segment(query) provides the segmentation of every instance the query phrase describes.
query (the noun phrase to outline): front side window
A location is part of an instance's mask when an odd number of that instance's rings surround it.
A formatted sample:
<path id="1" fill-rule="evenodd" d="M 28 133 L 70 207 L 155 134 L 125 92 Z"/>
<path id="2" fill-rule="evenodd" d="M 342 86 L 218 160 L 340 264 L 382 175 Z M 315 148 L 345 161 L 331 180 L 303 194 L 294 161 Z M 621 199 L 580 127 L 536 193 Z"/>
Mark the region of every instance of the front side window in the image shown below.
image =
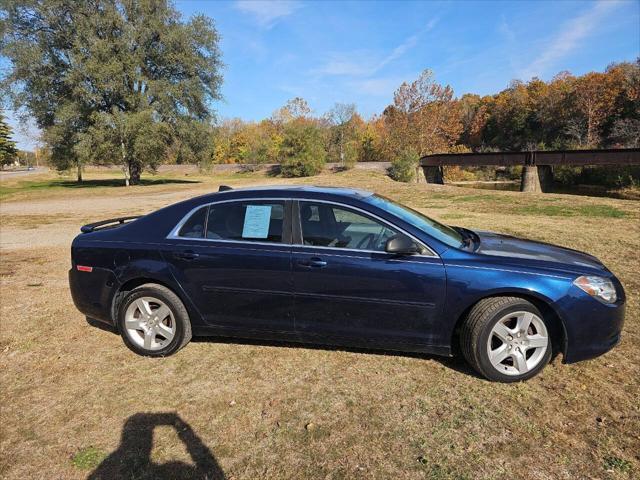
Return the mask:
<path id="1" fill-rule="evenodd" d="M 300 220 L 304 245 L 374 251 L 385 251 L 386 241 L 399 232 L 382 223 L 348 208 L 330 204 L 309 202 L 302 201 L 300 205 Z"/>
<path id="2" fill-rule="evenodd" d="M 373 195 L 367 198 L 370 203 L 396 216 L 415 227 L 449 246 L 460 248 L 464 243 L 464 238 L 458 231 L 449 226 L 440 223 L 410 208 L 392 201 L 385 197 L 378 195 Z"/>
<path id="3" fill-rule="evenodd" d="M 284 214 L 284 201 L 240 201 L 210 205 L 206 225 L 206 238 L 217 240 L 234 240 L 268 242 L 280 243 L 282 241 Z"/>

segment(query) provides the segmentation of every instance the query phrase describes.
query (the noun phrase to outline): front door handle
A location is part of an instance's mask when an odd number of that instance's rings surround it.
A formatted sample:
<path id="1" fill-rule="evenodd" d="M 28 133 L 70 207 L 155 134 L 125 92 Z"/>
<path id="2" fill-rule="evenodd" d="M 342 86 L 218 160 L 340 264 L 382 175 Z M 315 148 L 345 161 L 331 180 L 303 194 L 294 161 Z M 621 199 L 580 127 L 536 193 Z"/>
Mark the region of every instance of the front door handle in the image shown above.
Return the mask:
<path id="1" fill-rule="evenodd" d="M 189 250 L 186 250 L 188 251 L 174 253 L 174 257 L 179 259 L 186 260 L 193 260 L 199 257 L 199 254 L 193 251 Z"/>
<path id="2" fill-rule="evenodd" d="M 322 259 L 315 257 L 314 257 L 307 260 L 303 260 L 298 262 L 299 265 L 304 267 L 313 268 L 322 268 L 326 266 L 327 262 L 322 260 Z"/>

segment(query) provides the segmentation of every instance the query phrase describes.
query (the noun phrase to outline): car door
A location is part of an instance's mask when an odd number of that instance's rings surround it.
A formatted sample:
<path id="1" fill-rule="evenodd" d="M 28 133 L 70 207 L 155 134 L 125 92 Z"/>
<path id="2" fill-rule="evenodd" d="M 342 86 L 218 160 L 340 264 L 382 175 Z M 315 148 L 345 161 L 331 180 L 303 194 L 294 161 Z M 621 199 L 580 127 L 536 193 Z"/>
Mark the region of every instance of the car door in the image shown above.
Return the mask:
<path id="1" fill-rule="evenodd" d="M 207 327 L 213 330 L 247 336 L 262 336 L 266 333 L 293 333 L 291 261 L 291 227 L 290 202 L 283 200 L 237 200 L 214 203 L 198 209 L 172 232 L 163 253 L 176 279 L 200 311 Z"/>
<path id="2" fill-rule="evenodd" d="M 299 241 L 293 252 L 293 275 L 296 331 L 305 339 L 349 344 L 399 348 L 433 344 L 435 326 L 443 304 L 445 295 L 445 270 L 441 259 L 429 251 L 424 254 L 400 256 L 384 252 L 386 240 L 395 234 L 405 234 L 394 226 L 357 208 L 338 204 L 309 200 L 294 204 L 294 230 Z"/>

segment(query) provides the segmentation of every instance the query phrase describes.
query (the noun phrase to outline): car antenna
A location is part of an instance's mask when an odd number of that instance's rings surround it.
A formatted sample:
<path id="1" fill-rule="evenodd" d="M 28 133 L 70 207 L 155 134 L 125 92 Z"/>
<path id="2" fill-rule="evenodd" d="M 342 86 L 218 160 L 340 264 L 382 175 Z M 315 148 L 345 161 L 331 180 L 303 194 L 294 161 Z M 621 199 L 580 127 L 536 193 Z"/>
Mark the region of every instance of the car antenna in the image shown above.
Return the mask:
<path id="1" fill-rule="evenodd" d="M 225 185 L 220 185 L 218 191 L 219 192 L 227 191 L 232 190 L 232 187 Z"/>

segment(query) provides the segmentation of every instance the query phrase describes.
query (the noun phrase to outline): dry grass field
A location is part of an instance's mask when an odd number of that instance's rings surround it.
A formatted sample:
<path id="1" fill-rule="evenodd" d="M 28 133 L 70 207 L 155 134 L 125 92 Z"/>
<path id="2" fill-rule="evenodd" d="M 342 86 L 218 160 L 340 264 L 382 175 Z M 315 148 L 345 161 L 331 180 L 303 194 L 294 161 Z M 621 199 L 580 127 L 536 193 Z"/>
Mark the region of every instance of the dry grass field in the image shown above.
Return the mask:
<path id="1" fill-rule="evenodd" d="M 207 339 L 195 341 L 170 359 L 140 358 L 125 348 L 117 334 L 90 326 L 72 304 L 68 289 L 69 245 L 83 223 L 124 214 L 141 214 L 194 195 L 216 190 L 219 183 L 235 185 L 292 182 L 255 173 L 205 177 L 168 172 L 140 187 L 116 187 L 118 172 L 87 172 L 83 188 L 49 173 L 1 180 L 0 233 L 0 477 L 7 479 L 113 478 L 119 470 L 127 473 L 120 478 L 179 478 L 274 479 L 287 478 L 446 479 L 627 479 L 640 477 L 640 202 L 590 197 L 473 190 L 457 187 L 395 183 L 380 173 L 360 171 L 326 174 L 297 183 L 347 185 L 373 190 L 410 205 L 448 223 L 510 233 L 586 251 L 599 257 L 621 278 L 629 297 L 623 343 L 605 356 L 581 364 L 563 365 L 560 357 L 530 382 L 512 385 L 493 384 L 474 376 L 462 360 L 294 345 L 277 345 Z"/>

